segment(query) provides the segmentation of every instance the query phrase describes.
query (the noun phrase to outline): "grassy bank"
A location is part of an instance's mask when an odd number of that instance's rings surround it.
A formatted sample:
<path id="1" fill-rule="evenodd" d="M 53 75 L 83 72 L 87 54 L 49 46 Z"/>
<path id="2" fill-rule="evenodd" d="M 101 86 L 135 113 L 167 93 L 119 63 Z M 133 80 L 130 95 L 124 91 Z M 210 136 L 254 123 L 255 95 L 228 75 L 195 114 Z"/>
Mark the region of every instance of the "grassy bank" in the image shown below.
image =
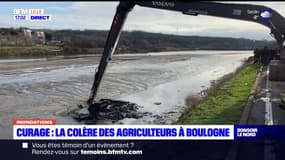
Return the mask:
<path id="1" fill-rule="evenodd" d="M 182 114 L 177 123 L 178 124 L 235 124 L 239 123 L 242 113 L 257 75 L 259 71 L 260 66 L 251 62 L 253 61 L 248 61 L 234 73 L 227 75 L 220 80 L 217 85 L 216 85 L 209 90 L 207 96 L 197 104 L 190 107 Z"/>
<path id="2" fill-rule="evenodd" d="M 30 46 L 0 46 L 0 57 L 10 57 L 27 56 L 39 56 L 50 55 L 54 55 L 58 53 L 60 49 L 60 48 L 55 46 L 41 45 L 32 45 Z"/>

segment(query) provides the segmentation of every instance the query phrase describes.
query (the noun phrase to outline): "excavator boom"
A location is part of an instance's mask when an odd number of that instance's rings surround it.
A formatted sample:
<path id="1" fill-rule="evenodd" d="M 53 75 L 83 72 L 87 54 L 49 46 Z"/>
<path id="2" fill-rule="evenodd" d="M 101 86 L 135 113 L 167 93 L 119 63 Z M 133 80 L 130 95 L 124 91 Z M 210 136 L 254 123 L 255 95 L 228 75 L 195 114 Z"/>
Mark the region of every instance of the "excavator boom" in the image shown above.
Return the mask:
<path id="1" fill-rule="evenodd" d="M 117 8 L 107 39 L 97 72 L 95 74 L 94 80 L 89 98 L 87 102 L 90 107 L 94 102 L 99 86 L 109 61 L 111 58 L 116 48 L 120 35 L 123 26 L 128 14 L 132 9 L 136 5 L 153 8 L 162 9 L 180 12 L 184 14 L 196 16 L 199 15 L 213 16 L 254 22 L 265 26 L 269 28 L 271 32 L 270 33 L 276 40 L 281 47 L 285 39 L 285 18 L 276 11 L 268 7 L 260 5 L 244 4 L 232 4 L 228 3 L 208 2 L 181 2 L 159 1 L 132 1 L 134 2 L 121 1 L 117 7 Z"/>

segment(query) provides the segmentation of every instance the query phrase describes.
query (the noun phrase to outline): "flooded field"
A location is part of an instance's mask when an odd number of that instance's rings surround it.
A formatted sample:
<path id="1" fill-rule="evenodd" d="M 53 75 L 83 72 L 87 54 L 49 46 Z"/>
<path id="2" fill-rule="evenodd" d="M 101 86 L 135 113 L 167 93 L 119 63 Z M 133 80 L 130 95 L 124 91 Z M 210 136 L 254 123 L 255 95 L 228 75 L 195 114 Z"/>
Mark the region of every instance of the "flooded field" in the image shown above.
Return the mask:
<path id="1" fill-rule="evenodd" d="M 129 101 L 142 106 L 138 111 L 150 113 L 138 119 L 126 118 L 115 123 L 119 124 L 169 124 L 175 121 L 179 116 L 185 107 L 185 98 L 190 95 L 196 95 L 201 91 L 209 87 L 211 80 L 215 80 L 228 73 L 232 72 L 243 63 L 245 59 L 252 55 L 252 51 L 183 51 L 179 52 L 166 52 L 143 54 L 132 54 L 116 55 L 110 63 L 98 93 L 98 98 L 108 98 Z M 98 65 L 99 57 L 89 56 L 80 56 L 76 58 L 50 58 L 28 59 L 24 60 L 18 59 L 14 59 L 0 60 L 0 138 L 11 138 L 12 132 L 12 122 L 13 118 L 56 118 L 58 124 L 79 124 L 72 117 L 62 115 L 87 100 L 94 77 L 95 69 Z"/>

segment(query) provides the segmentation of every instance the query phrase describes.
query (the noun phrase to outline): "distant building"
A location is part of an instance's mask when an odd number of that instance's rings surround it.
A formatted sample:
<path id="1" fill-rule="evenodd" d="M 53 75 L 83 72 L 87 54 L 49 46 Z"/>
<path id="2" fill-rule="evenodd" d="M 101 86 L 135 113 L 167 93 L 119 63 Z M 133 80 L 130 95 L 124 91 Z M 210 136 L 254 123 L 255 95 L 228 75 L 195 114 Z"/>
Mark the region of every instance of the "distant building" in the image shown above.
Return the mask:
<path id="1" fill-rule="evenodd" d="M 28 38 L 32 39 L 32 31 L 28 29 L 24 29 L 23 32 L 24 36 Z"/>
<path id="2" fill-rule="evenodd" d="M 33 43 L 40 44 L 45 44 L 45 33 L 43 32 L 31 32 L 32 36 L 32 39 Z"/>
<path id="3" fill-rule="evenodd" d="M 31 40 L 33 42 L 31 43 L 38 44 L 45 44 L 46 40 L 45 42 L 45 33 L 43 32 L 37 31 L 33 31 L 29 29 L 25 28 L 20 29 L 22 30 L 22 35 L 24 35 L 24 36 L 27 40 Z"/>

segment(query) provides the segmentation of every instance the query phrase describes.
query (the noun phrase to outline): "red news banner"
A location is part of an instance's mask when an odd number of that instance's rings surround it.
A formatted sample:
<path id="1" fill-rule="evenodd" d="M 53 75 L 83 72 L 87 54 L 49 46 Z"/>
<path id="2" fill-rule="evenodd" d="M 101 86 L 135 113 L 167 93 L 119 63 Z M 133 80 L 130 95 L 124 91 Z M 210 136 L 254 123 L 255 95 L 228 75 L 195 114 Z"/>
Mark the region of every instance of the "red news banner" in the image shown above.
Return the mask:
<path id="1" fill-rule="evenodd" d="M 56 125 L 56 120 L 54 119 L 14 119 L 13 121 L 13 125 Z"/>

